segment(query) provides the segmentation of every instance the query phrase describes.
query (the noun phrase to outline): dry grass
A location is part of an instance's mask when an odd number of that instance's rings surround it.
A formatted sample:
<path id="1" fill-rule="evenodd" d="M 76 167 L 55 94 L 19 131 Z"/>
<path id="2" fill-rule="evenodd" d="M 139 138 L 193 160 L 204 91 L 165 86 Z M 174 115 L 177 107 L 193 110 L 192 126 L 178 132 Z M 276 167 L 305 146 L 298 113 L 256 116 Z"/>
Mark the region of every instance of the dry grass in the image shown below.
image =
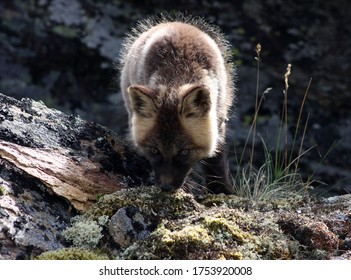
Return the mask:
<path id="1" fill-rule="evenodd" d="M 261 52 L 262 48 L 260 44 L 257 44 L 256 49 L 257 72 L 256 83 L 256 88 L 255 111 L 248 135 L 246 139 L 242 153 L 240 157 L 236 154 L 237 162 L 240 171 L 233 178 L 235 193 L 240 196 L 248 198 L 255 201 L 263 200 L 274 197 L 289 197 L 293 195 L 300 195 L 302 191 L 306 191 L 310 186 L 312 182 L 311 176 L 305 183 L 300 173 L 300 158 L 314 147 L 303 152 L 303 144 L 305 139 L 309 117 L 308 115 L 303 130 L 299 144 L 298 141 L 299 131 L 301 124 L 302 116 L 304 107 L 311 83 L 311 78 L 306 89 L 301 103 L 295 131 L 294 139 L 291 147 L 289 147 L 288 136 L 288 99 L 289 77 L 292 72 L 292 65 L 288 64 L 284 79 L 283 101 L 280 126 L 278 130 L 279 132 L 276 141 L 276 146 L 275 151 L 269 150 L 263 138 L 261 137 L 264 153 L 264 162 L 262 166 L 258 168 L 254 168 L 255 150 L 255 146 L 257 135 L 257 122 L 262 104 L 269 92 L 271 88 L 266 89 L 260 96 L 259 92 L 260 74 Z M 250 138 L 252 141 L 250 155 L 248 163 L 244 165 L 244 157 Z M 298 154 L 294 157 L 295 145 L 299 145 Z M 283 140 L 284 151 L 279 149 Z"/>

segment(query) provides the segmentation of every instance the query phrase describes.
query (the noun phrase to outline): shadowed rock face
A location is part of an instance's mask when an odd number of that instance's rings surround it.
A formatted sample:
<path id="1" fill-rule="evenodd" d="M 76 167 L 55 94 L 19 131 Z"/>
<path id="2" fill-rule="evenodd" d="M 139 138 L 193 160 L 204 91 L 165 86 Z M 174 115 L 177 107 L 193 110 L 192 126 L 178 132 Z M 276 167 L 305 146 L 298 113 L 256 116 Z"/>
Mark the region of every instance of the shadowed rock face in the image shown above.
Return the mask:
<path id="1" fill-rule="evenodd" d="M 350 95 L 351 82 L 349 78 L 351 63 L 349 1 L 340 0 L 318 4 L 314 1 L 289 1 L 273 0 L 263 5 L 254 0 L 234 4 L 230 1 L 219 1 L 204 5 L 204 0 L 181 1 L 176 3 L 171 1 L 153 2 L 134 1 L 130 3 L 109 4 L 97 1 L 86 3 L 82 1 L 51 0 L 20 3 L 5 2 L 0 4 L 1 17 L 0 22 L 0 92 L 21 98 L 25 96 L 44 101 L 51 106 L 79 115 L 84 119 L 94 120 L 119 132 L 125 131 L 127 120 L 123 106 L 116 105 L 120 100 L 114 67 L 112 62 L 117 55 L 125 32 L 146 14 L 151 14 L 166 9 L 186 10 L 190 15 L 200 13 L 220 26 L 233 46 L 234 59 L 238 65 L 238 94 L 236 110 L 228 134 L 229 140 L 241 147 L 249 129 L 247 120 L 252 118 L 255 100 L 256 76 L 255 46 L 258 42 L 262 44 L 260 93 L 268 87 L 273 88 L 263 105 L 259 128 L 262 135 L 268 137 L 276 130 L 281 110 L 284 72 L 288 63 L 292 64 L 289 93 L 290 138 L 292 138 L 301 100 L 310 78 L 313 78 L 305 109 L 304 119 L 310 114 L 304 149 L 317 145 L 303 159 L 303 171 L 308 175 L 315 169 L 316 179 L 326 182 L 331 193 L 349 193 L 351 156 L 350 141 L 351 122 Z M 328 151 L 335 141 L 340 141 L 329 154 L 322 167 L 318 167 L 319 161 Z M 257 162 L 262 153 L 258 149 Z"/>

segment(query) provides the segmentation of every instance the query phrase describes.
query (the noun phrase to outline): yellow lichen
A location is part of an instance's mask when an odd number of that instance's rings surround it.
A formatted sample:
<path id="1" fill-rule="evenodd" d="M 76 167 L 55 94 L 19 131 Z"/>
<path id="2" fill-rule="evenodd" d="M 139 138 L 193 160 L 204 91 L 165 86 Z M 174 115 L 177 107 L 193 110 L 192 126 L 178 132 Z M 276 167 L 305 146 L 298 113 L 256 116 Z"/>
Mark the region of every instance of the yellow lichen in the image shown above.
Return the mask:
<path id="1" fill-rule="evenodd" d="M 35 258 L 37 260 L 107 260 L 109 259 L 107 255 L 93 252 L 88 250 L 85 250 L 77 248 L 63 248 L 65 249 L 60 249 L 55 251 L 51 251 L 45 252 Z"/>
<path id="2" fill-rule="evenodd" d="M 158 253 L 162 256 L 168 254 L 170 258 L 174 259 L 181 259 L 185 258 L 187 254 L 197 253 L 195 251 L 200 251 L 204 248 L 207 248 L 212 241 L 206 230 L 201 225 L 195 226 L 187 226 L 180 230 L 176 230 L 172 231 L 168 229 L 162 224 L 151 236 L 156 254 Z"/>
<path id="3" fill-rule="evenodd" d="M 6 195 L 7 193 L 5 187 L 4 187 L 0 185 L 0 196 Z"/>

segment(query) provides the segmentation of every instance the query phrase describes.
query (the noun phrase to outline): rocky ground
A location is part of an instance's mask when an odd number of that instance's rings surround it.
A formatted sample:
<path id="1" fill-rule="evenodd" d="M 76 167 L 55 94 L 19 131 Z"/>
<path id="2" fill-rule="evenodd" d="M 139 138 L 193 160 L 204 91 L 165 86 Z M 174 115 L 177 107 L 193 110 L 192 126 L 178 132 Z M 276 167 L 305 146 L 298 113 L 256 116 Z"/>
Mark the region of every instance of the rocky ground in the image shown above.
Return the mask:
<path id="1" fill-rule="evenodd" d="M 283 199 L 273 199 L 256 203 L 235 196 L 209 195 L 198 197 L 179 191 L 173 194 L 164 193 L 153 187 L 121 191 L 111 195 L 106 195 L 85 214 L 74 220 L 73 225 L 63 233 L 75 246 L 83 250 L 96 252 L 96 248 L 100 249 L 100 257 L 123 259 L 313 259 L 350 259 L 351 248 L 350 239 L 350 195 L 325 199 L 321 201 L 309 201 L 300 196 Z M 43 253 L 38 259 L 63 258 L 70 258 L 70 249 Z"/>
<path id="2" fill-rule="evenodd" d="M 179 11 L 189 14 L 202 16 L 220 26 L 233 46 L 233 58 L 237 65 L 237 103 L 231 123 L 228 143 L 231 149 L 239 153 L 247 137 L 254 110 L 256 86 L 257 66 L 255 47 L 257 43 L 261 43 L 259 92 L 263 93 L 267 88 L 271 88 L 265 99 L 258 121 L 258 131 L 269 147 L 276 147 L 277 129 L 282 108 L 284 81 L 283 77 L 288 63 L 292 63 L 292 73 L 289 78 L 288 100 L 289 104 L 289 139 L 293 139 L 300 105 L 310 79 L 312 80 L 304 110 L 303 121 L 310 117 L 304 142 L 304 150 L 314 147 L 302 159 L 301 172 L 307 177 L 313 174 L 320 192 L 328 195 L 350 193 L 350 139 L 351 131 L 349 78 L 351 57 L 350 44 L 350 16 L 351 6 L 347 0 L 339 0 L 330 2 L 310 1 L 284 1 L 280 0 L 260 1 L 218 1 L 210 2 L 203 0 L 179 1 L 175 4 L 171 1 L 97 1 L 40 0 L 36 1 L 9 1 L 0 3 L 0 92 L 17 98 L 28 97 L 43 101 L 49 106 L 95 121 L 120 133 L 125 131 L 126 119 L 119 92 L 118 74 L 113 67 L 124 35 L 138 20 L 162 11 L 174 12 Z M 258 166 L 264 161 L 261 141 L 259 139 L 255 156 Z M 234 159 L 231 166 L 234 175 L 239 169 Z"/>

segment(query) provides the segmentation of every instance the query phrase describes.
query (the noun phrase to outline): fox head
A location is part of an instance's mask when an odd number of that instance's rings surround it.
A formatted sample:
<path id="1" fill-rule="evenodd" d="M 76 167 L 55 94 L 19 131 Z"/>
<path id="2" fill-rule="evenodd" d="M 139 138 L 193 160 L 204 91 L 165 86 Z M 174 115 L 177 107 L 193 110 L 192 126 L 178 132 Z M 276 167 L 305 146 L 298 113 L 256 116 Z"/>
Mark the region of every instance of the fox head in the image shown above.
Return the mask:
<path id="1" fill-rule="evenodd" d="M 134 143 L 145 157 L 147 158 L 153 169 L 156 183 L 163 191 L 171 191 L 181 187 L 193 165 L 199 160 L 214 154 L 216 149 L 218 134 L 215 112 L 215 107 L 211 99 L 211 93 L 207 86 L 194 84 L 182 86 L 177 90 L 172 89 L 165 93 L 160 94 L 160 90 L 165 91 L 165 88 L 157 90 L 151 88 L 143 85 L 133 85 L 128 88 L 128 93 L 131 111 L 131 120 L 130 124 L 131 134 Z"/>

